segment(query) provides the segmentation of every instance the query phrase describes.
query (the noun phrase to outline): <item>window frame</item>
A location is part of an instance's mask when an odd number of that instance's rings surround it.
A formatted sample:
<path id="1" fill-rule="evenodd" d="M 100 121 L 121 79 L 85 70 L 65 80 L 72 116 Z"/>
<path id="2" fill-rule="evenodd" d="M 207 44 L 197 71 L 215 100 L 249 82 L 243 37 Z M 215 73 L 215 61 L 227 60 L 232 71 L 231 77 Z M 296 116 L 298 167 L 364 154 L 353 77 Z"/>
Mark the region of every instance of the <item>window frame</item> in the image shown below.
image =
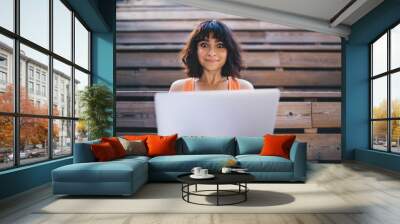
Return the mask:
<path id="1" fill-rule="evenodd" d="M 392 117 L 391 104 L 392 101 L 391 96 L 391 82 L 392 76 L 399 72 L 400 72 L 400 67 L 391 69 L 391 50 L 392 52 L 391 43 L 391 32 L 393 28 L 400 25 L 400 21 L 397 21 L 388 28 L 374 39 L 368 43 L 369 51 L 369 88 L 369 150 L 384 152 L 394 154 L 400 154 L 400 152 L 392 152 L 392 138 L 391 134 L 392 130 L 392 121 L 400 120 L 400 117 Z M 373 118 L 373 82 L 374 80 L 382 77 L 386 77 L 387 95 L 386 118 Z M 382 73 L 374 75 L 373 72 L 373 44 L 378 40 L 385 35 L 387 33 L 387 64 L 386 71 Z M 387 130 L 386 133 L 387 136 L 386 141 L 386 151 L 381 150 L 374 148 L 374 143 L 373 122 L 376 121 L 386 121 Z"/>
<path id="2" fill-rule="evenodd" d="M 71 11 L 71 16 L 70 20 L 71 26 L 71 59 L 64 58 L 53 51 L 53 26 L 54 20 L 53 15 L 53 0 L 47 0 L 49 4 L 49 50 L 25 38 L 20 35 L 20 0 L 13 0 L 14 19 L 14 32 L 0 26 L 0 34 L 13 40 L 13 53 L 12 51 L 13 62 L 11 71 L 14 78 L 14 112 L 0 112 L 0 116 L 11 116 L 13 119 L 13 151 L 14 157 L 13 166 L 0 168 L 0 172 L 25 166 L 41 163 L 52 160 L 73 156 L 75 139 L 75 124 L 80 118 L 75 116 L 75 108 L 72 107 L 70 116 L 57 116 L 53 115 L 53 59 L 65 64 L 71 66 L 71 89 L 72 95 L 71 104 L 74 105 L 75 101 L 75 91 L 74 87 L 75 77 L 75 68 L 89 76 L 89 81 L 88 85 L 92 86 L 92 68 L 91 53 L 92 45 L 91 41 L 92 35 L 92 31 L 80 16 L 72 8 L 65 0 L 58 0 Z M 20 113 L 20 63 L 20 47 L 21 43 L 22 44 L 48 56 L 49 61 L 48 66 L 47 83 L 45 88 L 48 93 L 45 93 L 48 98 L 48 111 L 46 115 Z M 48 156 L 37 162 L 21 164 L 20 157 L 19 143 L 20 139 L 20 119 L 25 117 L 32 118 L 46 118 L 48 123 L 48 129 L 47 144 Z M 53 156 L 54 148 L 52 143 L 53 121 L 62 120 L 71 121 L 71 153 L 67 155 L 57 156 Z M 81 23 L 88 32 L 88 70 L 75 63 L 75 30 L 74 21 L 75 17 Z M 27 64 L 26 82 L 33 81 L 35 87 L 36 82 L 36 67 L 33 71 L 33 80 L 30 79 L 29 68 L 29 64 Z M 42 87 L 41 71 L 38 82 Z M 39 96 L 43 97 L 41 93 Z"/>

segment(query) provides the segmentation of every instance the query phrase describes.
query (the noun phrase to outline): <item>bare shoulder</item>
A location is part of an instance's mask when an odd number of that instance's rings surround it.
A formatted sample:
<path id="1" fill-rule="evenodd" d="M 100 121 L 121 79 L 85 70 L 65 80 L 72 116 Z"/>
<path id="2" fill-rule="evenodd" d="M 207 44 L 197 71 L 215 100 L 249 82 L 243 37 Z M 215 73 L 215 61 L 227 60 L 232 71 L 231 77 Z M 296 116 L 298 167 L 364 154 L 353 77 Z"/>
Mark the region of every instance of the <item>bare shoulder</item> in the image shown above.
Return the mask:
<path id="1" fill-rule="evenodd" d="M 192 78 L 187 78 L 185 79 L 180 79 L 173 82 L 170 87 L 169 92 L 182 91 L 183 91 L 184 87 L 184 83 L 188 80 Z"/>
<path id="2" fill-rule="evenodd" d="M 240 84 L 240 89 L 254 89 L 254 87 L 249 81 L 242 79 L 238 79 L 238 80 Z"/>

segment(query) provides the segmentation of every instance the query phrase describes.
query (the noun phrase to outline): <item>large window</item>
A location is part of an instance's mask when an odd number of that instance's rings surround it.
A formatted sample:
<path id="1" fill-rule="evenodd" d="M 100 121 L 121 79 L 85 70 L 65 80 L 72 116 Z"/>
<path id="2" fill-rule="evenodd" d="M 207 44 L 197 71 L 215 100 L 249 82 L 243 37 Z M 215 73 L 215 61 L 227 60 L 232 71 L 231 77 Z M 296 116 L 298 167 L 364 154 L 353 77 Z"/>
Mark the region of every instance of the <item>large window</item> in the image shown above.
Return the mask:
<path id="1" fill-rule="evenodd" d="M 90 85 L 91 72 L 90 67 L 90 32 L 87 27 L 64 0 L 0 0 L 0 7 L 0 165 L 0 170 L 2 170 L 72 155 L 74 142 L 87 139 L 85 125 L 79 123 L 79 92 L 86 86 Z"/>
<path id="2" fill-rule="evenodd" d="M 400 153 L 400 68 L 400 23 L 398 25 L 390 29 L 370 44 L 371 62 L 371 70 L 370 81 L 371 89 L 370 93 L 371 97 L 371 149 L 395 153 Z"/>

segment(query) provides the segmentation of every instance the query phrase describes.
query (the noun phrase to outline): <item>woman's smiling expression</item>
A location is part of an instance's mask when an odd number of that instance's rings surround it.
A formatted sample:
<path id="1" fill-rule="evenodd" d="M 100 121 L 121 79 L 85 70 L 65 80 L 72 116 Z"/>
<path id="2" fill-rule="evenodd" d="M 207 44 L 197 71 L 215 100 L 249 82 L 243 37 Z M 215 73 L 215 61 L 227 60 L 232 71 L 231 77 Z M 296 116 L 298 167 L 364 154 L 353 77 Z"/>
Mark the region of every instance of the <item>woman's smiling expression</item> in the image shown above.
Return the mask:
<path id="1" fill-rule="evenodd" d="M 227 58 L 227 50 L 223 43 L 217 39 L 213 38 L 213 34 L 210 34 L 209 37 L 202 41 L 198 42 L 197 47 L 197 53 L 199 62 L 203 68 L 204 70 L 211 71 L 216 71 L 221 70 L 225 63 Z"/>

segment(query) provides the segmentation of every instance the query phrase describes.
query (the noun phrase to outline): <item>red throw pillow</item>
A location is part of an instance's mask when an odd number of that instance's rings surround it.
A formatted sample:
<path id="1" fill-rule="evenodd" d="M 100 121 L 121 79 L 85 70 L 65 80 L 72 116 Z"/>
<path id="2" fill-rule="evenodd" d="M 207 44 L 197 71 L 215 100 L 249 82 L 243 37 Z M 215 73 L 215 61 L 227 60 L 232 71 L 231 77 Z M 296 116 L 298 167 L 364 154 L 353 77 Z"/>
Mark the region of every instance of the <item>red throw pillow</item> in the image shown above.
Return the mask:
<path id="1" fill-rule="evenodd" d="M 153 156 L 170 155 L 175 155 L 176 153 L 176 146 L 177 134 L 173 134 L 175 135 L 168 136 L 164 136 L 152 135 L 148 136 L 146 141 L 148 148 L 148 156 L 155 157 Z"/>
<path id="2" fill-rule="evenodd" d="M 262 149 L 261 150 L 260 155 L 265 156 L 280 156 L 285 158 L 290 159 L 290 149 L 296 137 L 295 135 L 272 135 L 268 134 L 264 136 L 264 144 Z"/>
<path id="3" fill-rule="evenodd" d="M 103 142 L 98 144 L 93 144 L 91 145 L 91 149 L 97 161 L 107 161 L 112 160 L 117 158 L 117 157 L 113 148 L 111 144 L 107 142 Z"/>
<path id="4" fill-rule="evenodd" d="M 117 137 L 103 137 L 101 140 L 101 142 L 106 142 L 110 143 L 110 144 L 114 150 L 117 157 L 118 158 L 125 157 L 126 155 L 126 150 L 125 150 L 120 142 Z"/>

